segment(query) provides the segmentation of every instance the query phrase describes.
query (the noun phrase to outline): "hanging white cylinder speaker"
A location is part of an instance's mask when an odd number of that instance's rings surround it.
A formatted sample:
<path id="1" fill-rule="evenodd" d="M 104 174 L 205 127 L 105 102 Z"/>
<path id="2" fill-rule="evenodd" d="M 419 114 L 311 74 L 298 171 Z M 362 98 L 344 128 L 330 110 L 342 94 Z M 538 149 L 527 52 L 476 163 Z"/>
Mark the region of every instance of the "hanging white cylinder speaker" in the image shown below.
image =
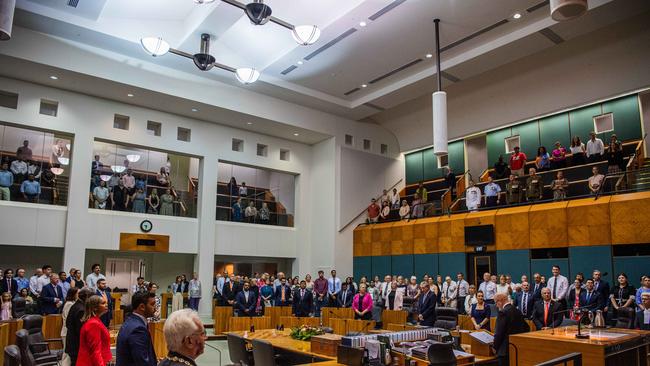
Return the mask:
<path id="1" fill-rule="evenodd" d="M 14 15 L 15 6 L 16 0 L 0 0 L 0 40 L 3 41 L 9 40 L 11 38 L 11 34 Z"/>
<path id="2" fill-rule="evenodd" d="M 432 94 L 433 122 L 433 130 L 434 152 L 435 155 L 444 155 L 448 153 L 447 121 L 447 113 L 446 92 L 442 91 L 437 91 Z"/>
<path id="3" fill-rule="evenodd" d="M 558 21 L 565 21 L 573 19 L 578 17 L 582 15 L 587 12 L 588 8 L 588 0 L 550 0 L 550 4 L 551 16 L 553 20 Z"/>

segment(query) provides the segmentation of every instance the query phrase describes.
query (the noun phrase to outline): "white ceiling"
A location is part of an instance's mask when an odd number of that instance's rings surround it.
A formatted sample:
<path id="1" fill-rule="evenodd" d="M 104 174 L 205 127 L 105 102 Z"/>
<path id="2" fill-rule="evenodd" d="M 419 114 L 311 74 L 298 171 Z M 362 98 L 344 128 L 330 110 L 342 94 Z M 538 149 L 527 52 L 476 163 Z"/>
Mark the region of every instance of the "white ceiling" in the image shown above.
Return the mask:
<path id="1" fill-rule="evenodd" d="M 576 37 L 648 7 L 648 2 L 641 0 L 590 0 L 590 12 L 581 19 L 557 25 L 549 16 L 548 4 L 530 12 L 529 8 L 539 4 L 544 0 L 490 0 L 488 7 L 485 0 L 265 0 L 273 8 L 273 15 L 292 24 L 316 24 L 323 31 L 320 40 L 311 46 L 299 46 L 293 41 L 289 30 L 272 23 L 261 26 L 253 26 L 241 10 L 218 0 L 208 5 L 197 5 L 191 0 L 80 0 L 77 9 L 66 6 L 66 0 L 17 0 L 16 25 L 62 38 L 85 48 L 111 51 L 132 59 L 144 60 L 189 73 L 201 78 L 239 85 L 231 74 L 222 70 L 200 71 L 188 60 L 171 54 L 155 59 L 147 56 L 138 45 L 142 36 L 159 35 L 169 41 L 172 47 L 191 53 L 198 52 L 200 33 L 212 34 L 211 52 L 219 62 L 235 67 L 252 66 L 262 71 L 261 81 L 245 88 L 295 103 L 353 119 L 360 119 L 433 91 L 434 59 L 424 57 L 434 49 L 433 18 L 441 18 L 441 43 L 443 47 L 499 22 L 503 24 L 443 52 L 443 71 L 458 79 L 463 80 L 517 59 L 553 46 L 553 42 L 538 32 L 550 27 L 563 39 Z M 353 33 L 308 61 L 305 57 L 347 31 Z M 374 84 L 369 81 L 419 59 L 423 60 Z M 374 21 L 368 18 L 390 5 L 398 5 Z M 345 93 L 362 85 L 368 86 L 346 96 Z M 286 75 L 280 73 L 293 65 L 298 67 Z M 511 17 L 517 11 L 524 16 L 516 21 Z M 367 27 L 358 26 L 360 21 L 366 21 Z"/>

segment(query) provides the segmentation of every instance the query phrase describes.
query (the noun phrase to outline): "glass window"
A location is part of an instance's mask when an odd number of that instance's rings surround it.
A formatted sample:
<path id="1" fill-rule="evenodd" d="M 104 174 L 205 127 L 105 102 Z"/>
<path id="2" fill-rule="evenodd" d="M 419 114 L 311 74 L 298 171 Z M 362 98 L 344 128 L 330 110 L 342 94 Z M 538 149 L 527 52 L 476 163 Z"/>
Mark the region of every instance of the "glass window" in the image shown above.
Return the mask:
<path id="1" fill-rule="evenodd" d="M 198 158 L 126 145 L 122 145 L 95 140 L 92 160 L 89 204 L 89 208 L 186 217 L 196 217 L 196 207 L 198 175 Z"/>
<path id="2" fill-rule="evenodd" d="M 217 220 L 241 222 L 294 227 L 295 176 L 292 174 L 222 162 L 219 162 L 218 171 L 217 204 Z"/>
<path id="3" fill-rule="evenodd" d="M 50 132 L 10 125 L 0 124 L 0 142 L 1 146 L 0 157 L 1 164 L 0 171 L 0 200 L 6 200 L 67 206 L 69 174 L 69 167 L 71 162 L 72 136 L 56 132 Z"/>

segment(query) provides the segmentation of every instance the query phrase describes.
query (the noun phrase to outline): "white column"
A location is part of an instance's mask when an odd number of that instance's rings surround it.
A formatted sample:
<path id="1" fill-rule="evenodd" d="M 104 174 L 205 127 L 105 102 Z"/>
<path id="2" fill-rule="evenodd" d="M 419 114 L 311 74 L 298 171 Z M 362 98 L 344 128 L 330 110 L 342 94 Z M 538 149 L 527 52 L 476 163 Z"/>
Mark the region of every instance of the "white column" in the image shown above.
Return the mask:
<path id="1" fill-rule="evenodd" d="M 202 317 L 212 317 L 212 289 L 214 265 L 216 218 L 217 169 L 218 165 L 218 160 L 214 157 L 208 156 L 200 160 L 199 169 L 199 184 L 198 205 L 199 235 L 198 252 L 195 258 L 195 268 L 202 285 L 202 297 L 199 306 L 199 312 Z"/>

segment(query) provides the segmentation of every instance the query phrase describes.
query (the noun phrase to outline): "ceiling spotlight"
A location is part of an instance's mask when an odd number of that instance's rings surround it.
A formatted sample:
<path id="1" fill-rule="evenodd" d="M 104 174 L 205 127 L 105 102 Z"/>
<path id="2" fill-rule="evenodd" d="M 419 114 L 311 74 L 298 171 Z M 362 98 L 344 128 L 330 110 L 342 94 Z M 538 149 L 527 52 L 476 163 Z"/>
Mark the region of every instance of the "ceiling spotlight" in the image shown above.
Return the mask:
<path id="1" fill-rule="evenodd" d="M 208 4 L 213 2 L 216 0 L 194 0 L 194 3 L 199 4 Z"/>
<path id="2" fill-rule="evenodd" d="M 429 53 L 424 56 L 427 58 L 432 58 L 433 56 L 433 55 Z"/>
<path id="3" fill-rule="evenodd" d="M 364 27 L 368 24 L 364 21 L 361 21 L 359 24 L 360 27 Z"/>
<path id="4" fill-rule="evenodd" d="M 196 108 L 192 108 L 191 110 L 192 112 L 196 112 L 199 110 Z"/>
<path id="5" fill-rule="evenodd" d="M 300 61 L 300 60 L 296 63 L 299 65 L 303 65 L 303 61 Z"/>
<path id="6" fill-rule="evenodd" d="M 366 88 L 367 86 L 367 84 L 363 84 L 362 83 L 361 88 Z"/>
<path id="7" fill-rule="evenodd" d="M 317 26 L 313 25 L 301 25 L 299 26 L 295 26 L 292 32 L 292 36 L 296 42 L 302 45 L 310 45 L 314 43 L 319 39 L 320 35 L 320 30 Z"/>
<path id="8" fill-rule="evenodd" d="M 162 37 L 145 37 L 141 39 L 141 44 L 144 50 L 149 54 L 154 57 L 162 56 L 167 53 L 170 49 L 170 45 L 165 41 L 164 41 Z"/>
<path id="9" fill-rule="evenodd" d="M 515 13 L 514 15 L 513 13 L 513 18 L 516 19 L 520 19 L 522 16 L 522 14 L 520 13 Z"/>
<path id="10" fill-rule="evenodd" d="M 299 133 L 295 133 L 292 135 L 296 136 L 299 136 Z"/>
<path id="11" fill-rule="evenodd" d="M 247 125 L 251 125 L 254 123 L 251 122 L 247 122 Z"/>
<path id="12" fill-rule="evenodd" d="M 58 80 L 58 77 L 54 75 L 53 75 L 49 77 L 50 79 L 54 80 Z"/>
<path id="13" fill-rule="evenodd" d="M 245 84 L 249 84 L 253 83 L 259 79 L 260 75 L 259 71 L 253 68 L 238 68 L 235 72 L 237 78 L 241 83 Z"/>
<path id="14" fill-rule="evenodd" d="M 128 92 L 127 97 L 132 97 L 135 95 L 131 93 L 129 93 Z"/>

